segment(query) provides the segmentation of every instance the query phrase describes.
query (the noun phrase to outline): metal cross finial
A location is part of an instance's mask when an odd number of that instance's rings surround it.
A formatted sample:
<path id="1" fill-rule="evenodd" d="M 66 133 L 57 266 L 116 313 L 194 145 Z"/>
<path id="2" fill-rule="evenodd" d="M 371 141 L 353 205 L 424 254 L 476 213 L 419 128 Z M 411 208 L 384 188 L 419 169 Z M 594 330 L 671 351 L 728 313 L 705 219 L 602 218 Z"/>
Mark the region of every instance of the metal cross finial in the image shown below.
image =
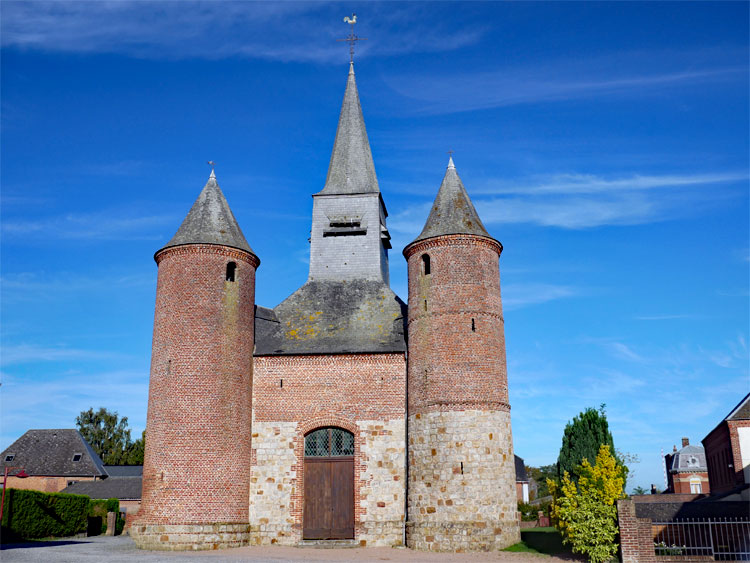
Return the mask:
<path id="1" fill-rule="evenodd" d="M 351 17 L 346 17 L 342 20 L 346 23 L 350 24 L 351 28 L 350 34 L 347 38 L 343 39 L 337 39 L 337 41 L 344 41 L 349 43 L 350 51 L 350 63 L 353 63 L 354 49 L 356 42 L 362 40 L 367 40 L 367 38 L 358 38 L 354 32 L 354 24 L 356 23 L 357 19 L 356 13 L 353 13 Z"/>
<path id="2" fill-rule="evenodd" d="M 215 178 L 215 167 L 216 163 L 214 161 L 210 160 L 206 163 L 210 165 L 212 169 L 210 177 L 213 178 Z"/>
<path id="3" fill-rule="evenodd" d="M 447 154 L 449 154 L 449 157 L 452 158 L 452 153 L 453 155 L 455 151 L 451 150 L 447 151 Z"/>

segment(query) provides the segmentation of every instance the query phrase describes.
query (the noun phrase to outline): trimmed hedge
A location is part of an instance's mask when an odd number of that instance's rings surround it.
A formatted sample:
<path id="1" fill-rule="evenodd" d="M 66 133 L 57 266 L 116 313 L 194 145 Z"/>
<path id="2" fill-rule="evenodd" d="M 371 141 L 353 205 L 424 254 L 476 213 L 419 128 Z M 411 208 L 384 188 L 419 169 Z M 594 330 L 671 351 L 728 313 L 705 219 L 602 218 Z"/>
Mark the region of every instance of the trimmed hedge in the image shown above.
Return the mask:
<path id="1" fill-rule="evenodd" d="M 86 531 L 89 508 L 89 497 L 82 495 L 77 495 L 61 493 L 45 493 L 37 491 L 15 489 L 9 488 L 6 492 L 2 523 L 3 532 L 26 539 L 32 539 L 48 537 L 68 537 Z"/>

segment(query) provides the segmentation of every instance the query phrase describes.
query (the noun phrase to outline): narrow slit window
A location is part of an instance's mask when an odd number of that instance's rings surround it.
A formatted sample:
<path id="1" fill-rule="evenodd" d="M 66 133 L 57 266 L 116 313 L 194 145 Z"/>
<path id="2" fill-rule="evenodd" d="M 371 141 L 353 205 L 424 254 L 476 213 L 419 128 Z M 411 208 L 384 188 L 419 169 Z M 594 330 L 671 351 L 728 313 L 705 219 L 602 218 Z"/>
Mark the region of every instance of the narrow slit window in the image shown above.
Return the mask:
<path id="1" fill-rule="evenodd" d="M 430 256 L 427 254 L 423 254 L 421 258 L 422 260 L 422 266 L 423 274 L 426 275 L 430 275 L 431 271 L 431 263 Z"/>
<path id="2" fill-rule="evenodd" d="M 473 317 L 471 320 L 471 328 L 472 332 L 475 332 L 476 330 L 475 320 Z"/>
<path id="3" fill-rule="evenodd" d="M 427 311 L 427 300 L 424 300 L 424 310 Z"/>
<path id="4" fill-rule="evenodd" d="M 234 262 L 230 262 L 227 264 L 226 271 L 226 281 L 230 282 L 234 282 L 235 280 L 235 275 L 237 264 Z"/>

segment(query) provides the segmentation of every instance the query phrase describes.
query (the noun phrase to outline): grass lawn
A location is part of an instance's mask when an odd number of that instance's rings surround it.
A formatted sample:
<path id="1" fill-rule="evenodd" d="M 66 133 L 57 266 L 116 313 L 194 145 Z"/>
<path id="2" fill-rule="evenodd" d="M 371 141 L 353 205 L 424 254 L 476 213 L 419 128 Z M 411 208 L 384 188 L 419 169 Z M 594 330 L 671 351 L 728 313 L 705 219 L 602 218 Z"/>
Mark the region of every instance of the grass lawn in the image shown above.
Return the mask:
<path id="1" fill-rule="evenodd" d="M 552 527 L 546 527 L 540 528 L 525 529 L 521 531 L 521 542 L 505 549 L 505 551 L 539 553 L 551 555 L 564 554 L 571 554 L 570 548 L 563 546 L 562 539 L 558 531 Z"/>

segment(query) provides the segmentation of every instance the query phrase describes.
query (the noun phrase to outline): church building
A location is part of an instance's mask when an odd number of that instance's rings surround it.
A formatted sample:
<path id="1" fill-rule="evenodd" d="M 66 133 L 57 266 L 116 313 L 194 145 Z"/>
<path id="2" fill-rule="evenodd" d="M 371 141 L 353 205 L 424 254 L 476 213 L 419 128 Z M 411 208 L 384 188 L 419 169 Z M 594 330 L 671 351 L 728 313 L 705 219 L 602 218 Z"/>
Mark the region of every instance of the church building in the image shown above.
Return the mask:
<path id="1" fill-rule="evenodd" d="M 293 294 L 271 309 L 255 303 L 255 275 L 261 261 L 243 235 L 213 172 L 175 236 L 155 254 L 158 274 L 141 509 L 130 532 L 139 547 L 149 549 L 207 549 L 256 544 L 304 545 L 314 541 L 369 546 L 408 546 L 419 550 L 496 550 L 520 541 L 506 368 L 503 314 L 500 293 L 499 258 L 503 247 L 484 228 L 451 159 L 421 234 L 402 251 L 408 263 L 408 306 L 390 289 L 388 213 L 378 183 L 351 63 L 325 186 L 313 196 L 309 277 Z"/>

